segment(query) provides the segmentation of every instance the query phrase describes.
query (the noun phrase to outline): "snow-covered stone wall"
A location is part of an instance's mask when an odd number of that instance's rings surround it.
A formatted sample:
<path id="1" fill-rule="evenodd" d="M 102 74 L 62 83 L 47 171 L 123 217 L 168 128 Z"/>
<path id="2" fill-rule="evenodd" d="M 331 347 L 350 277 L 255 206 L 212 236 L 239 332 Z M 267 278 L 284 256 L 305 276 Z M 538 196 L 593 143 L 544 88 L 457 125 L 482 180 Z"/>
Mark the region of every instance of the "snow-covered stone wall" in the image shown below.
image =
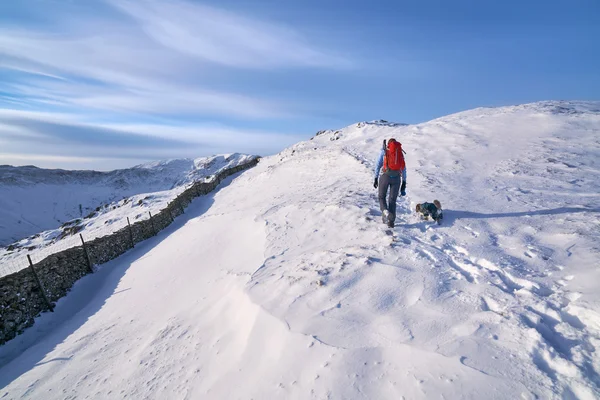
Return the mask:
<path id="1" fill-rule="evenodd" d="M 171 224 L 176 216 L 181 215 L 194 198 L 212 192 L 224 178 L 256 165 L 260 159 L 256 158 L 248 162 L 225 170 L 208 182 L 197 182 L 184 191 L 165 208 L 150 219 L 137 222 L 113 233 L 93 240 L 82 246 L 71 248 L 49 256 L 31 267 L 0 278 L 0 346 L 34 324 L 35 316 L 51 309 L 51 304 L 66 295 L 76 281 L 91 272 L 90 266 L 103 264 L 118 257 L 137 244 L 151 237 Z M 31 268 L 35 270 L 44 292 L 40 288 Z"/>

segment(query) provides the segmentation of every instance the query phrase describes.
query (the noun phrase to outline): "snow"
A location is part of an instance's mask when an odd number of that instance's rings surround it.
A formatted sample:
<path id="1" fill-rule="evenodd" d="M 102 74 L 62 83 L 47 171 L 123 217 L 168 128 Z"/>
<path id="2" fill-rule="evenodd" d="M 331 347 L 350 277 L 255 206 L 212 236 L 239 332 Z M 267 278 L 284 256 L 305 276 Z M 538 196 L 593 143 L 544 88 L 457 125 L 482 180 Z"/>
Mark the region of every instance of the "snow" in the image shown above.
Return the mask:
<path id="1" fill-rule="evenodd" d="M 30 254 L 35 263 L 51 254 L 81 244 L 79 236 L 71 232 L 81 233 L 87 241 L 114 232 L 126 226 L 128 216 L 132 223 L 149 218 L 149 212 L 155 214 L 164 208 L 193 182 L 208 179 L 223 170 L 245 163 L 254 157 L 236 153 L 193 159 L 179 159 L 158 161 L 140 165 L 129 169 L 108 172 L 49 170 L 32 167 L 20 167 L 0 166 L 0 238 L 0 244 L 7 244 L 19 237 L 10 247 L 0 247 L 0 276 L 15 272 L 27 266 L 26 254 Z"/>
<path id="2" fill-rule="evenodd" d="M 0 349 L 0 397 L 11 398 L 333 398 L 474 398 L 499 399 L 568 398 L 591 399 L 600 397 L 600 214 L 599 199 L 600 103 L 546 102 L 512 107 L 472 110 L 417 125 L 362 123 L 322 134 L 262 160 L 257 167 L 226 180 L 218 192 L 197 200 L 169 228 L 77 283 L 72 292 L 58 303 L 54 314 L 43 314 L 30 329 Z M 407 152 L 407 196 L 399 200 L 397 225 L 391 236 L 383 226 L 372 186 L 374 163 L 383 139 L 398 138 Z M 416 203 L 440 199 L 445 211 L 442 226 L 421 220 L 412 212 Z"/>

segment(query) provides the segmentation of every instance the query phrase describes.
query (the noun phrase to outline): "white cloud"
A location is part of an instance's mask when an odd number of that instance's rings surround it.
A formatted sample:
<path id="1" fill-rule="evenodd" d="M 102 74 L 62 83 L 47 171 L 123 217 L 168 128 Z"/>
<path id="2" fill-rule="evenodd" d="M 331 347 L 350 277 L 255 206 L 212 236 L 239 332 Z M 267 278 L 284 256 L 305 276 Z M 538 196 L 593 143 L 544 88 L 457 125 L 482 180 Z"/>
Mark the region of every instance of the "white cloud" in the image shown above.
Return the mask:
<path id="1" fill-rule="evenodd" d="M 147 35 L 159 43 L 178 52 L 224 65 L 238 67 L 263 68 L 287 66 L 292 67 L 348 67 L 352 64 L 342 57 L 331 54 L 307 43 L 298 32 L 286 26 L 245 17 L 232 12 L 205 5 L 180 1 L 136 0 L 109 0 L 112 4 L 127 13 L 140 23 Z"/>
<path id="2" fill-rule="evenodd" d="M 253 79 L 253 74 L 269 74 L 275 69 L 320 68 L 345 68 L 351 65 L 348 60 L 320 47 L 292 27 L 193 2 L 173 0 L 102 0 L 93 2 L 55 3 L 35 2 L 21 9 L 52 22 L 44 24 L 18 23 L 0 25 L 0 73 L 9 71 L 0 94 L 0 140 L 2 151 L 0 162 L 65 162 L 69 164 L 118 160 L 188 157 L 233 151 L 269 154 L 296 141 L 301 137 L 252 130 L 234 129 L 219 125 L 186 121 L 219 121 L 227 118 L 246 119 L 290 118 L 307 108 L 293 100 L 266 98 L 256 92 L 248 93 L 228 81 L 244 70 L 245 79 Z M 162 122 L 158 124 L 138 123 L 149 120 Z"/>
<path id="3" fill-rule="evenodd" d="M 205 89 L 202 80 L 196 76 L 202 67 L 185 58 L 179 57 L 171 51 L 152 50 L 152 43 L 128 43 L 128 39 L 105 37 L 101 40 L 97 38 L 64 39 L 60 40 L 14 31 L 3 31 L 0 27 L 0 54 L 4 53 L 10 60 L 0 62 L 1 67 L 37 75 L 33 80 L 31 76 L 7 85 L 12 94 L 36 102 L 49 102 L 82 108 L 104 109 L 124 113 L 132 112 L 167 114 L 202 113 L 206 115 L 225 115 L 249 118 L 263 118 L 289 115 L 289 111 L 283 110 L 282 103 L 263 99 L 259 97 Z M 82 80 L 96 82 L 95 84 L 82 83 Z M 54 76 L 70 78 L 49 79 Z"/>
<path id="4" fill-rule="evenodd" d="M 219 153 L 242 152 L 257 154 L 271 154 L 303 138 L 298 135 L 282 135 L 272 132 L 236 129 L 222 126 L 197 125 L 177 126 L 157 124 L 113 123 L 91 123 L 80 115 L 72 115 L 64 113 L 50 113 L 0 109 L 0 148 L 0 164 L 10 163 L 20 165 L 36 163 L 40 166 L 106 169 L 129 166 L 142 162 L 160 159 L 188 157 L 192 158 Z"/>
<path id="5" fill-rule="evenodd" d="M 21 154 L 13 153 L 9 154 L 5 153 L 0 153 L 0 160 L 3 160 L 2 163 L 19 164 L 25 163 L 29 164 L 37 162 L 46 163 L 44 162 L 59 163 L 61 164 L 66 163 L 75 163 L 86 164 L 92 162 L 102 160 L 97 158 L 66 156 L 39 155 L 35 154 Z"/>
<path id="6" fill-rule="evenodd" d="M 0 67 L 34 75 L 38 78 L 32 83 L 29 75 L 14 91 L 19 96 L 80 106 L 113 110 L 172 114 L 176 111 L 261 118 L 288 116 L 292 113 L 290 105 L 276 100 L 267 100 L 256 94 L 246 95 L 207 88 L 215 84 L 205 76 L 219 68 L 221 76 L 232 74 L 239 68 L 254 70 L 281 68 L 336 68 L 350 66 L 349 61 L 309 43 L 298 31 L 283 25 L 242 16 L 232 12 L 195 3 L 169 0 L 108 0 L 113 13 L 104 10 L 91 16 L 88 9 L 80 16 L 82 7 L 64 8 L 58 14 L 52 9 L 45 10 L 55 22 L 53 26 L 26 30 L 8 26 L 0 27 Z M 100 83 L 95 85 L 82 85 L 81 81 Z M 224 72 L 222 67 L 233 68 Z"/>
<path id="7" fill-rule="evenodd" d="M 348 60 L 322 48 L 295 28 L 271 21 L 265 21 L 207 5 L 177 0 L 102 0 L 93 2 L 53 3 L 34 1 L 25 9 L 35 17 L 43 15 L 49 23 L 16 23 L 0 25 L 0 73 L 5 73 L 0 101 L 0 126 L 1 162 L 85 164 L 109 160 L 146 160 L 157 158 L 193 157 L 220 152 L 272 153 L 301 138 L 268 132 L 227 128 L 222 125 L 183 121 L 219 121 L 227 118 L 248 119 L 290 118 L 306 107 L 293 100 L 267 98 L 256 92 L 247 93 L 238 85 L 229 84 L 229 79 L 244 70 L 244 79 L 253 79 L 253 74 L 269 74 L 275 69 L 326 68 L 345 68 L 351 65 Z M 162 121 L 162 124 L 139 124 L 147 120 Z"/>
<path id="8" fill-rule="evenodd" d="M 255 98 L 245 95 L 192 88 L 182 85 L 156 83 L 145 88 L 129 87 L 108 87 L 75 82 L 53 81 L 30 79 L 28 84 L 10 84 L 6 86 L 13 93 L 27 98 L 29 103 L 39 103 L 61 105 L 67 107 L 107 110 L 118 113 L 147 113 L 166 116 L 189 115 L 229 116 L 247 118 L 273 118 L 288 117 L 292 115 L 288 109 L 289 103 L 281 101 L 277 102 Z M 23 101 L 13 96 L 4 100 L 23 104 Z"/>

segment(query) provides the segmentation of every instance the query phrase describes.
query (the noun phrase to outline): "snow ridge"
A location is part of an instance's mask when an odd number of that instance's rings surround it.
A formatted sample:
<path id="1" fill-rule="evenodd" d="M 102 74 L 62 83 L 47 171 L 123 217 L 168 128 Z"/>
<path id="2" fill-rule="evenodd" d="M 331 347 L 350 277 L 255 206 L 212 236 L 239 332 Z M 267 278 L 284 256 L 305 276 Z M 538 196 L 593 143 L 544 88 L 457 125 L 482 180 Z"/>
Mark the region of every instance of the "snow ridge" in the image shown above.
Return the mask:
<path id="1" fill-rule="evenodd" d="M 289 329 L 341 350 L 391 349 L 406 344 L 425 353 L 427 375 L 436 378 L 416 393 L 406 388 L 389 396 L 375 386 L 398 380 L 382 372 L 397 369 L 399 361 L 380 355 L 375 358 L 384 365 L 366 397 L 459 397 L 539 398 L 596 398 L 600 393 L 599 323 L 600 303 L 596 283 L 590 284 L 600 260 L 599 205 L 600 103 L 543 102 L 520 106 L 471 110 L 414 126 L 384 127 L 361 123 L 323 134 L 283 152 L 269 174 L 290 175 L 294 170 L 311 171 L 310 182 L 283 196 L 273 195 L 280 203 L 260 216 L 267 222 L 268 247 L 265 264 L 254 273 L 246 288 L 253 301 L 286 323 Z M 409 197 L 399 201 L 399 223 L 392 237 L 373 226 L 380 220 L 375 194 L 368 189 L 381 140 L 392 137 L 400 140 L 407 151 Z M 421 221 L 411 213 L 417 202 L 439 198 L 445 206 L 445 220 L 441 228 Z M 437 386 L 436 379 L 447 379 L 452 370 L 452 381 L 462 388 L 457 392 Z M 459 365 L 440 367 L 436 353 L 457 360 Z M 475 372 L 480 385 L 466 382 L 465 368 Z M 356 396 L 338 387 L 339 398 Z M 415 388 L 414 382 L 406 381 L 406 386 Z M 359 376 L 362 382 L 373 378 Z"/>

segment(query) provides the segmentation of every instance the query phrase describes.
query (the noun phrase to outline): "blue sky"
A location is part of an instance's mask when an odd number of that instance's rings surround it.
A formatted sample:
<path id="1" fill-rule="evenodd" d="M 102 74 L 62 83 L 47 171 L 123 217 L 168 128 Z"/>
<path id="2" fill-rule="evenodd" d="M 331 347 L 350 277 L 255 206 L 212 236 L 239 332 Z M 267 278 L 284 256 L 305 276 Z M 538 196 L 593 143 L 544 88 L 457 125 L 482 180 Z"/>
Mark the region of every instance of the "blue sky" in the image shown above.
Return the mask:
<path id="1" fill-rule="evenodd" d="M 318 130 L 345 126 L 357 121 L 377 119 L 414 123 L 479 106 L 497 106 L 552 99 L 599 100 L 600 84 L 600 4 L 597 0 L 543 1 L 478 1 L 474 0 L 382 1 L 186 0 L 23 0 L 0 2 L 0 164 L 35 165 L 45 167 L 110 169 L 130 166 L 148 160 L 198 156 L 230 152 L 272 154 L 293 143 L 308 138 Z"/>

